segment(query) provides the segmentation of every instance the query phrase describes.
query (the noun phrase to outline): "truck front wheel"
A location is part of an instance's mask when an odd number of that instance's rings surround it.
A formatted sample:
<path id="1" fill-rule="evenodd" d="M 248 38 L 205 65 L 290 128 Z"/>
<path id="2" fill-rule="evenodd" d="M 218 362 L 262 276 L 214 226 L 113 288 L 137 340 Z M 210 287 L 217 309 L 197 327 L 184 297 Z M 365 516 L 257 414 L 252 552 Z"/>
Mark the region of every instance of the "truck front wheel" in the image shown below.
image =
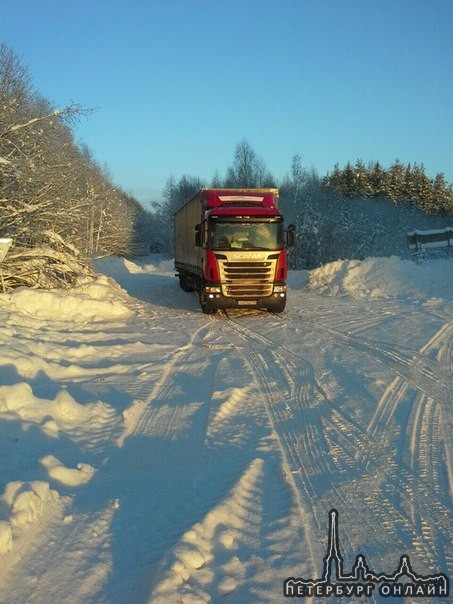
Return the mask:
<path id="1" fill-rule="evenodd" d="M 270 307 L 268 310 L 271 312 L 276 313 L 282 313 L 285 309 L 286 305 L 286 301 L 285 301 L 280 304 L 275 306 Z"/>
<path id="2" fill-rule="evenodd" d="M 212 307 L 211 303 L 207 301 L 204 293 L 200 292 L 199 295 L 199 300 L 202 312 L 205 314 L 214 314 L 217 310 L 218 309 Z"/>

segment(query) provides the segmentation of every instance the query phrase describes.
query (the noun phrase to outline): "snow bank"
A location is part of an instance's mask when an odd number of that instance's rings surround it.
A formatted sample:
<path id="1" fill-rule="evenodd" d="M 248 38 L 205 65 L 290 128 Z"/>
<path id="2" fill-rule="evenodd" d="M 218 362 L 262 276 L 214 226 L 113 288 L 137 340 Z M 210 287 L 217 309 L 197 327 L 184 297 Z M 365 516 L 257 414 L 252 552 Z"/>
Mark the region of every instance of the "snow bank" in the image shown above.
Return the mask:
<path id="1" fill-rule="evenodd" d="M 139 274 L 144 272 L 143 268 L 135 262 L 127 260 L 126 258 L 120 257 L 108 257 L 95 260 L 93 264 L 94 264 L 95 269 L 114 278 L 127 274 Z M 146 272 L 151 272 L 155 270 L 154 265 L 151 265 L 151 268 Z"/>
<path id="2" fill-rule="evenodd" d="M 10 552 L 15 546 L 18 528 L 22 534 L 33 526 L 42 524 L 42 516 L 60 513 L 64 506 L 64 498 L 50 486 L 81 487 L 90 482 L 96 471 L 91 464 L 77 460 L 76 454 L 83 458 L 90 453 L 92 441 L 96 442 L 101 434 L 107 439 L 122 421 L 121 415 L 110 406 L 100 401 L 83 404 L 78 403 L 64 387 L 52 398 L 48 399 L 37 397 L 29 383 L 19 382 L 11 385 L 0 385 L 0 459 L 7 460 L 9 476 L 26 473 L 26 477 L 43 474 L 38 471 L 39 465 L 47 475 L 48 480 L 15 480 L 7 482 L 4 493 L 0 495 L 0 555 Z M 48 450 L 57 449 L 59 457 L 69 460 L 70 467 Z M 79 451 L 70 445 L 80 445 Z"/>
<path id="3" fill-rule="evenodd" d="M 420 264 L 395 256 L 370 258 L 363 260 L 338 260 L 311 271 L 289 271 L 288 284 L 291 289 L 300 289 L 306 287 L 319 293 L 336 296 L 348 295 L 358 298 L 400 298 L 424 301 L 435 299 L 449 300 L 453 298 L 453 258 L 443 258 L 427 260 Z M 174 274 L 174 260 L 163 259 L 161 255 L 155 254 L 133 262 L 123 258 L 107 258 L 96 261 L 96 268 L 123 283 L 129 283 L 127 278 L 139 274 L 165 273 Z"/>
<path id="4" fill-rule="evenodd" d="M 47 469 L 50 478 L 68 486 L 79 486 L 85 484 L 90 481 L 96 471 L 91 465 L 84 463 L 77 464 L 77 468 L 68 468 L 58 459 L 52 455 L 47 455 L 40 459 L 40 463 Z"/>
<path id="5" fill-rule="evenodd" d="M 107 418 L 115 413 L 111 407 L 102 401 L 80 405 L 66 389 L 62 388 L 56 395 L 54 399 L 45 399 L 37 397 L 33 392 L 31 386 L 24 382 L 19 382 L 10 386 L 0 386 L 0 419 L 20 419 L 24 426 L 38 425 L 44 434 L 50 437 L 57 437 L 61 430 L 76 438 L 82 436 L 83 432 L 90 432 L 97 427 L 103 426 Z"/>
<path id="6" fill-rule="evenodd" d="M 30 483 L 25 483 L 21 481 L 14 481 L 7 485 L 4 493 L 1 498 L 2 503 L 4 503 L 10 508 L 11 512 L 10 521 L 12 526 L 16 526 L 36 522 L 44 512 L 47 505 L 59 499 L 59 494 L 55 491 L 50 489 L 49 483 L 41 481 L 33 481 Z"/>
<path id="7" fill-rule="evenodd" d="M 318 292 L 333 295 L 350 295 L 357 298 L 379 298 L 400 297 L 424 300 L 434 298 L 451 299 L 453 295 L 453 259 L 442 259 L 432 260 L 419 264 L 393 256 L 388 258 L 369 258 L 363 261 L 355 260 L 339 260 L 309 272 L 308 287 Z"/>
<path id="8" fill-rule="evenodd" d="M 133 261 L 120 257 L 114 257 L 102 258 L 94 261 L 94 266 L 96 270 L 108 275 L 114 279 L 123 280 L 125 276 L 129 275 L 146 274 L 158 272 L 160 274 L 174 274 L 174 259 L 165 258 L 159 254 L 153 254 Z"/>
<path id="9" fill-rule="evenodd" d="M 37 290 L 24 287 L 18 288 L 9 293 L 0 295 L 0 310 L 18 311 L 44 320 L 73 321 L 101 321 L 113 318 L 125 318 L 131 315 L 132 311 L 125 305 L 126 294 L 106 276 L 102 276 L 93 281 L 69 290 Z"/>
<path id="10" fill-rule="evenodd" d="M 4 492 L 0 497 L 0 506 L 3 510 L 7 510 L 7 520 L 0 520 L 0 555 L 11 551 L 13 544 L 13 533 L 16 528 L 25 525 L 37 523 L 45 513 L 48 507 L 53 505 L 59 502 L 59 494 L 55 491 L 51 489 L 49 483 L 42 481 L 33 481 L 28 483 L 20 481 L 14 481 L 7 484 Z"/>

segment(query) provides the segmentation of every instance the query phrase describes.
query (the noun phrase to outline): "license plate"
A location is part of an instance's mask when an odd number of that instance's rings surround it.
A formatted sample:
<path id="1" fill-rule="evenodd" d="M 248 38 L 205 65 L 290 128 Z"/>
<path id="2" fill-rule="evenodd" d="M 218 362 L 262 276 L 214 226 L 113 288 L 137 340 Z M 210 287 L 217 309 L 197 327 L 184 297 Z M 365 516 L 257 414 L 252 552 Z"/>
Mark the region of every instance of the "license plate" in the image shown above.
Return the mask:
<path id="1" fill-rule="evenodd" d="M 238 305 L 245 306 L 252 306 L 257 304 L 257 301 L 253 300 L 239 300 L 238 303 Z"/>

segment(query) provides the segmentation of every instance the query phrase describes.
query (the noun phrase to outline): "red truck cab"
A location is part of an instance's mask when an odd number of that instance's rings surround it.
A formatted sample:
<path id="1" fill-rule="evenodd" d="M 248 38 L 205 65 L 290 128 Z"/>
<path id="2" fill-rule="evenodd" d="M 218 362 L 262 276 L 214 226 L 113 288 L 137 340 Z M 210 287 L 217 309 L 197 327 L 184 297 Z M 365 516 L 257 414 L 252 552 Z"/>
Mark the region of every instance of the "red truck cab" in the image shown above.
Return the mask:
<path id="1" fill-rule="evenodd" d="M 175 214 L 175 264 L 182 289 L 198 291 L 202 310 L 207 313 L 214 312 L 218 309 L 247 307 L 265 309 L 280 313 L 285 309 L 287 268 L 286 250 L 293 240 L 293 226 L 289 226 L 285 235 L 283 224 L 283 218 L 278 208 L 278 189 L 203 189 Z"/>

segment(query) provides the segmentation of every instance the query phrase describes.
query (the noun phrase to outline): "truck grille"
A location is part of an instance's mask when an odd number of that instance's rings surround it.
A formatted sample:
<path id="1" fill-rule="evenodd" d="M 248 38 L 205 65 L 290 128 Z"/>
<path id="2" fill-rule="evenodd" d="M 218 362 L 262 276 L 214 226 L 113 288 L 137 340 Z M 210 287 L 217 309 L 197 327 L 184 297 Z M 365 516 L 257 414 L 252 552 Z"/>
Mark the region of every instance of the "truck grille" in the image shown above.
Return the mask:
<path id="1" fill-rule="evenodd" d="M 273 283 L 275 271 L 275 260 L 238 262 L 225 260 L 219 260 L 219 264 L 221 277 L 223 295 L 227 297 L 248 298 L 257 298 L 272 295 Z"/>

